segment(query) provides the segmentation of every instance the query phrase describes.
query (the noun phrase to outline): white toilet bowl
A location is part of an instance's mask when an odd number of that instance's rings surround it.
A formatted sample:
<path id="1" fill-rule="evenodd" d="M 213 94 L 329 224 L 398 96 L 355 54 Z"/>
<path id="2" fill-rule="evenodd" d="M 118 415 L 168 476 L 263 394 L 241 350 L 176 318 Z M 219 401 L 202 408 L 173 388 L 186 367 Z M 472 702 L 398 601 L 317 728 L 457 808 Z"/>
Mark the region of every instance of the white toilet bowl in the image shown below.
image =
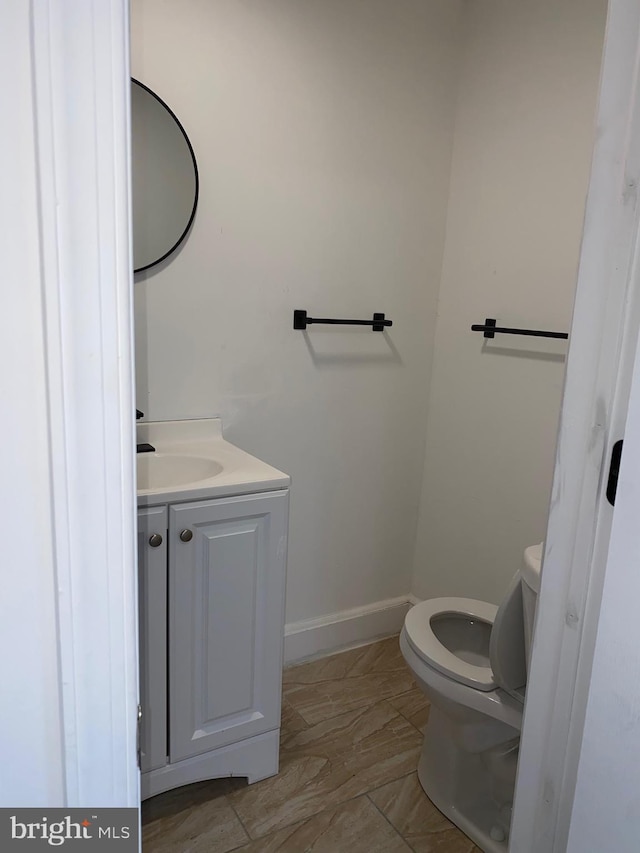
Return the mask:
<path id="1" fill-rule="evenodd" d="M 539 585 L 542 544 L 526 549 L 523 569 L 515 576 L 500 607 L 476 600 L 461 598 L 442 598 L 423 601 L 408 612 L 400 638 L 401 651 L 417 682 L 430 700 L 431 708 L 418 769 L 419 779 L 429 799 L 485 851 L 495 853 L 507 850 L 530 642 L 528 632 L 533 630 L 534 605 Z"/>

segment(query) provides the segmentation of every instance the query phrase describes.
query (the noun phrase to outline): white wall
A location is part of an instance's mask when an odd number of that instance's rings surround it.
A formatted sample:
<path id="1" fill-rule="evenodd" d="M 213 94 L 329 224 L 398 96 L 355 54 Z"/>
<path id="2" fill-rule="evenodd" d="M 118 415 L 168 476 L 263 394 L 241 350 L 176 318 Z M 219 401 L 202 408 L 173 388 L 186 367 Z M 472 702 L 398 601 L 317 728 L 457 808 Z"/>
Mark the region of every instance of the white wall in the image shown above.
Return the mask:
<path id="1" fill-rule="evenodd" d="M 567 342 L 500 336 L 485 343 L 481 334 L 470 332 L 470 325 L 495 316 L 501 325 L 569 331 L 590 159 L 606 8 L 605 0 L 473 0 L 466 8 L 446 242 L 429 409 L 426 454 L 415 562 L 414 593 L 421 598 L 443 595 L 464 595 L 498 602 L 527 545 L 541 541 L 545 531 Z"/>
<path id="2" fill-rule="evenodd" d="M 183 250 L 162 270 L 136 283 L 138 405 L 151 420 L 221 415 L 229 439 L 291 474 L 292 482 L 287 621 L 300 620 L 408 593 L 421 481 L 432 345 L 445 229 L 455 98 L 460 3 L 449 0 L 324 0 L 307 4 L 292 0 L 132 0 L 132 73 L 168 101 L 191 136 L 201 171 L 201 200 L 193 230 Z M 356 328 L 292 331 L 292 312 L 306 308 L 311 316 L 364 317 L 383 310 L 395 325 L 384 335 Z"/>

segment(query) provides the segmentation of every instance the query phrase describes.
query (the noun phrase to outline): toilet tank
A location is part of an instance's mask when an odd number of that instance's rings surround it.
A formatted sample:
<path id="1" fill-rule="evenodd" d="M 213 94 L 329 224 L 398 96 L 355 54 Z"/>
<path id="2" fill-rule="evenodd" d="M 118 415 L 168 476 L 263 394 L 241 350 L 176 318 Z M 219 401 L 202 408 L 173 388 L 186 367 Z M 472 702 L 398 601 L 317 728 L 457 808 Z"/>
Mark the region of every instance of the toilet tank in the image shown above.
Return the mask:
<path id="1" fill-rule="evenodd" d="M 540 587 L 542 555 L 544 542 L 525 548 L 521 573 L 521 583 L 523 606 L 526 662 L 528 676 L 530 661 L 530 652 L 532 643 L 537 599 Z"/>

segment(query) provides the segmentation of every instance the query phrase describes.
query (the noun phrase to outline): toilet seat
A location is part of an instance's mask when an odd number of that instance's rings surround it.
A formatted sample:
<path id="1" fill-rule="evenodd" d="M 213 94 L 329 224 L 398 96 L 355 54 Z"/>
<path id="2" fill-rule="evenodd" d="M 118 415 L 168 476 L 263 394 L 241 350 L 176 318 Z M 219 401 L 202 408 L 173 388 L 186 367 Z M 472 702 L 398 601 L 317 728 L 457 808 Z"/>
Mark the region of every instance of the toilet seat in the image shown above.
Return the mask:
<path id="1" fill-rule="evenodd" d="M 400 635 L 399 644 L 403 655 L 414 676 L 433 704 L 434 693 L 463 708 L 468 708 L 478 712 L 489 718 L 503 722 L 519 731 L 522 723 L 523 705 L 498 687 L 492 690 L 482 691 L 466 685 L 439 671 L 418 654 L 408 640 L 405 626 Z"/>
<path id="2" fill-rule="evenodd" d="M 415 653 L 427 664 L 455 681 L 480 691 L 492 691 L 498 687 L 491 666 L 478 666 L 466 662 L 445 647 L 435 634 L 430 620 L 437 615 L 458 614 L 477 619 L 492 625 L 498 609 L 495 605 L 472 599 L 449 597 L 426 600 L 414 606 L 407 615 L 405 621 L 405 633 L 407 641 Z"/>

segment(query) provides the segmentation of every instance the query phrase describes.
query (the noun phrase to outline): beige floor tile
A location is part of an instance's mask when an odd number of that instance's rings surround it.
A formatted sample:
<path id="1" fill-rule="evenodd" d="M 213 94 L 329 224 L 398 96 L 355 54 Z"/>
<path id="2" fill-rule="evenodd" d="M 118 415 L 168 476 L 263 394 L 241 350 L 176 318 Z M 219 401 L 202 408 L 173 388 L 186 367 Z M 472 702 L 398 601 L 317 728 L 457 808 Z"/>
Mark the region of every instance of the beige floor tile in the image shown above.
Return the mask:
<path id="1" fill-rule="evenodd" d="M 235 778 L 227 777 L 195 783 L 168 791 L 143 801 L 141 805 L 141 817 L 143 825 L 159 819 L 172 816 L 184 811 L 193 806 L 208 803 L 238 789 L 247 787 L 247 778 Z"/>
<path id="2" fill-rule="evenodd" d="M 397 635 L 378 642 L 305 663 L 287 667 L 283 674 L 283 684 L 311 684 L 345 678 L 350 675 L 360 675 L 372 672 L 406 670 L 407 666 L 400 652 Z"/>
<path id="3" fill-rule="evenodd" d="M 399 637 L 395 635 L 384 640 L 362 647 L 360 656 L 355 662 L 348 673 L 348 677 L 363 674 L 400 671 L 404 672 L 408 670 L 408 666 L 402 655 L 399 644 Z"/>
<path id="4" fill-rule="evenodd" d="M 250 840 L 225 796 L 221 796 L 206 802 L 201 802 L 152 821 L 145 822 L 142 835 L 143 853 L 227 853 Z"/>
<path id="5" fill-rule="evenodd" d="M 423 692 L 416 686 L 406 693 L 393 697 L 388 700 L 393 707 L 398 711 L 413 725 L 421 732 L 423 732 L 429 716 L 430 705 Z"/>
<path id="6" fill-rule="evenodd" d="M 257 838 L 297 822 L 369 791 L 386 781 L 404 776 L 416 767 L 422 741 L 421 734 L 386 702 L 380 702 L 375 706 L 347 713 L 302 730 L 290 737 L 286 749 L 282 749 L 280 772 L 277 776 L 230 794 L 230 800 L 251 837 Z"/>
<path id="7" fill-rule="evenodd" d="M 287 702 L 309 724 L 314 724 L 354 709 L 370 706 L 383 699 L 406 693 L 414 687 L 415 683 L 399 649 L 398 638 L 394 636 L 373 644 L 286 669 L 283 680 L 283 694 Z"/>
<path id="8" fill-rule="evenodd" d="M 281 748 L 286 748 L 290 738 L 300 731 L 308 728 L 308 725 L 301 716 L 285 699 L 282 704 L 280 739 Z"/>
<path id="9" fill-rule="evenodd" d="M 237 853 L 367 853 L 404 853 L 411 849 L 400 837 L 367 798 L 363 796 L 316 815 L 308 820 L 278 831 L 266 837 L 249 843 L 238 849 Z"/>
<path id="10" fill-rule="evenodd" d="M 312 684 L 324 681 L 344 678 L 362 655 L 362 648 L 357 648 L 308 662 L 286 667 L 283 672 L 283 684 L 286 688 L 289 683 L 302 684 Z"/>
<path id="11" fill-rule="evenodd" d="M 369 797 L 416 853 L 471 853 L 478 850 L 474 843 L 437 810 L 427 797 L 420 785 L 415 772 L 404 778 L 395 780 L 368 794 Z"/>
<path id="12" fill-rule="evenodd" d="M 422 738 L 401 714 L 385 700 L 372 706 L 350 711 L 323 721 L 292 734 L 281 750 L 281 755 L 312 755 L 321 756 L 333 762 L 352 761 L 357 768 L 369 759 L 369 753 L 374 752 L 381 758 L 396 754 L 404 749 L 422 745 Z"/>
<path id="13" fill-rule="evenodd" d="M 413 682 L 409 669 L 402 671 L 373 673 L 308 684 L 289 683 L 284 689 L 284 694 L 288 702 L 303 718 L 308 724 L 314 724 L 351 710 L 370 706 L 383 699 L 399 695 L 411 689 Z"/>

